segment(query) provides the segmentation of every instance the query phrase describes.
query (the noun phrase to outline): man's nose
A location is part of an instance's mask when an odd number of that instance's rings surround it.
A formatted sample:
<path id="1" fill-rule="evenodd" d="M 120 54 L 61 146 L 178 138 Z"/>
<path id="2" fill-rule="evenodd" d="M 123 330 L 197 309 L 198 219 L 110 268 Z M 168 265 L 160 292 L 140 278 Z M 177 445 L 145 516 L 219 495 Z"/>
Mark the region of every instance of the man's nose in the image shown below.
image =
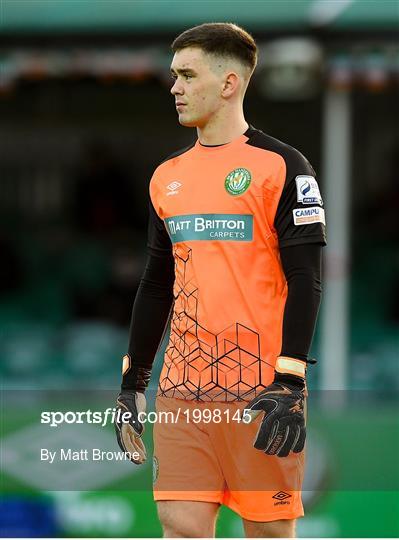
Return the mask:
<path id="1" fill-rule="evenodd" d="M 172 95 L 182 95 L 183 93 L 183 89 L 181 83 L 176 79 L 170 91 Z"/>

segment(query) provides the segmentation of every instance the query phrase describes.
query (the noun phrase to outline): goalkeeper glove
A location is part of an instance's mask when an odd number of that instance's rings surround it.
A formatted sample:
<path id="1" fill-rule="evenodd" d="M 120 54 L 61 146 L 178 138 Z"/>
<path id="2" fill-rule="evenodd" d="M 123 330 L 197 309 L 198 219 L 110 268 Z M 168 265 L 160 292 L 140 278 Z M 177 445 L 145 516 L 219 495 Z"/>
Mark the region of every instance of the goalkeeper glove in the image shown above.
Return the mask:
<path id="1" fill-rule="evenodd" d="M 115 423 L 115 428 L 118 444 L 122 451 L 130 453 L 130 458 L 133 463 L 138 464 L 143 464 L 146 460 L 146 450 L 141 437 L 144 431 L 144 427 L 138 418 L 138 414 L 145 411 L 146 407 L 146 400 L 143 393 L 133 392 L 121 392 L 117 399 L 117 413 Z M 122 420 L 122 414 L 129 413 L 127 422 Z"/>
<path id="2" fill-rule="evenodd" d="M 146 408 L 146 400 L 144 392 L 150 378 L 151 370 L 147 368 L 137 366 L 132 366 L 130 355 L 125 355 L 123 359 L 123 377 L 122 388 L 117 400 L 117 412 L 115 420 L 115 429 L 118 444 L 122 451 L 130 453 L 131 461 L 136 464 L 143 464 L 146 460 L 146 450 L 142 438 L 144 430 L 144 426 L 139 419 L 139 413 L 145 412 Z"/>
<path id="3" fill-rule="evenodd" d="M 305 410 L 307 393 L 305 380 L 306 368 L 306 363 L 300 360 L 284 357 L 279 357 L 276 363 L 274 382 L 265 388 L 261 393 L 248 404 L 244 410 L 244 415 L 250 418 L 249 423 L 261 413 L 265 413 L 254 442 L 254 448 L 264 451 L 267 455 L 276 455 L 280 457 L 287 457 L 291 451 L 297 453 L 303 451 L 306 435 Z"/>

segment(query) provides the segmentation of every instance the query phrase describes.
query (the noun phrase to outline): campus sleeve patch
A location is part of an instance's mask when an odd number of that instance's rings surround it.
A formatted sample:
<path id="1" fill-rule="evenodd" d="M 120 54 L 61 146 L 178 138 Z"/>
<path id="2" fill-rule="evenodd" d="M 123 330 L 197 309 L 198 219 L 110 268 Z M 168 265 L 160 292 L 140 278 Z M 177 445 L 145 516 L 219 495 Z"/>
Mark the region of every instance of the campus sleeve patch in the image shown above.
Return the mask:
<path id="1" fill-rule="evenodd" d="M 293 214 L 294 224 L 296 226 L 304 225 L 316 223 L 321 223 L 325 226 L 325 214 L 324 209 L 316 206 L 315 207 L 301 208 L 297 208 L 293 210 Z"/>

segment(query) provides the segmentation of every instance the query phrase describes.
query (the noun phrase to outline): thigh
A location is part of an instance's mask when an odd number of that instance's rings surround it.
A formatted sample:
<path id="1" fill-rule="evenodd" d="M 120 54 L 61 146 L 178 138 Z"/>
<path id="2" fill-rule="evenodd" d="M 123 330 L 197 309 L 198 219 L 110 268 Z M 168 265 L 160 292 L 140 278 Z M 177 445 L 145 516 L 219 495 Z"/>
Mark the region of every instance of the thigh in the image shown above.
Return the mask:
<path id="1" fill-rule="evenodd" d="M 261 451 L 254 448 L 253 444 L 262 419 L 262 415 L 250 424 L 240 423 L 231 419 L 237 418 L 237 413 L 241 413 L 245 405 L 233 403 L 235 404 L 220 405 L 223 410 L 223 422 L 209 425 L 209 434 L 229 490 L 236 491 L 270 492 L 277 506 L 276 510 L 281 510 L 283 506 L 290 506 L 290 493 L 301 491 L 304 471 L 304 452 L 297 454 L 292 453 L 286 457 L 270 456 Z M 289 495 L 279 499 L 280 493 Z M 283 520 L 287 516 L 281 516 Z M 226 418 L 225 412 L 229 413 Z"/>
<path id="2" fill-rule="evenodd" d="M 162 412 L 173 415 L 174 421 L 164 422 L 160 420 L 155 424 L 153 432 L 154 440 L 154 495 L 156 500 L 177 501 L 183 500 L 190 501 L 213 502 L 221 502 L 223 495 L 225 481 L 216 455 L 208 434 L 198 425 L 187 421 L 185 415 L 180 411 L 200 406 L 192 403 L 170 398 L 158 397 L 156 401 L 156 408 L 158 413 Z"/>
<path id="3" fill-rule="evenodd" d="M 295 538 L 295 528 L 296 520 L 294 519 L 280 520 L 268 522 L 256 522 L 243 519 L 243 523 L 246 537 L 249 538 Z"/>
<path id="4" fill-rule="evenodd" d="M 303 516 L 303 508 L 301 498 L 301 490 L 304 468 L 304 453 L 294 454 L 284 458 L 269 456 L 253 447 L 253 443 L 260 421 L 256 421 L 251 424 L 232 422 L 211 426 L 210 430 L 211 439 L 219 460 L 227 486 L 222 502 L 239 514 L 242 518 L 256 522 L 274 522 L 280 520 L 291 520 Z M 230 413 L 230 419 L 234 418 L 233 414 L 239 405 L 229 405 Z"/>
<path id="5" fill-rule="evenodd" d="M 217 515 L 219 508 L 219 504 L 208 502 L 186 501 L 158 501 L 157 504 L 158 515 L 162 525 L 163 531 L 163 536 L 167 538 L 177 538 L 186 537 L 190 538 L 205 537 L 215 537 L 215 526 Z"/>

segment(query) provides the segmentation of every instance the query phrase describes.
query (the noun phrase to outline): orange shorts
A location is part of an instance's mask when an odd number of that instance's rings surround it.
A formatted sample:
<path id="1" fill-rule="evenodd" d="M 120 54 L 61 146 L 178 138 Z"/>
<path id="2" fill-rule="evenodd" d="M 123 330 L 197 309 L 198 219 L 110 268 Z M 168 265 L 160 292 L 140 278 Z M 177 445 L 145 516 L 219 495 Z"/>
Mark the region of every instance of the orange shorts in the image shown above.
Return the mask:
<path id="1" fill-rule="evenodd" d="M 188 401 L 157 396 L 156 405 L 158 420 L 154 427 L 154 497 L 156 501 L 171 500 L 215 502 L 227 506 L 247 520 L 262 522 L 297 518 L 303 516 L 301 493 L 304 468 L 304 453 L 292 454 L 285 458 L 270 456 L 252 447 L 261 420 L 260 416 L 250 424 L 239 422 L 240 414 L 246 403 L 225 403 Z"/>

